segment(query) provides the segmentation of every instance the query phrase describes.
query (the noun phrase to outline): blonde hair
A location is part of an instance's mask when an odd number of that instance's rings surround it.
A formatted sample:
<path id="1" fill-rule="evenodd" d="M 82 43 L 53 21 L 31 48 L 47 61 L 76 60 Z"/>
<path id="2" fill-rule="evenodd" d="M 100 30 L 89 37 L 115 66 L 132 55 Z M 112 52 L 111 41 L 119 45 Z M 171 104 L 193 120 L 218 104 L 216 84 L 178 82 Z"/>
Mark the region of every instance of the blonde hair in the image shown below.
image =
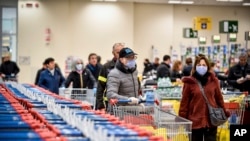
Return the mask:
<path id="1" fill-rule="evenodd" d="M 178 60 L 176 60 L 173 65 L 172 71 L 180 71 L 179 68 L 180 65 L 182 65 L 182 62 Z"/>

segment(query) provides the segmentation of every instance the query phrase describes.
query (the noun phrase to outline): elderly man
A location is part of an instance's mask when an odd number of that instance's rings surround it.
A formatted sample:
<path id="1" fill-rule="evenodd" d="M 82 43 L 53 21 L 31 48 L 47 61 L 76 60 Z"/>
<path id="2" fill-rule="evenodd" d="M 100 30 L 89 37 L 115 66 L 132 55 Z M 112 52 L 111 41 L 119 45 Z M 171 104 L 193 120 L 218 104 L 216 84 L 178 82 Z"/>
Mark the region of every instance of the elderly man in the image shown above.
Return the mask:
<path id="1" fill-rule="evenodd" d="M 227 80 L 229 84 L 233 86 L 235 88 L 240 90 L 241 91 L 246 91 L 250 92 L 250 66 L 247 62 L 248 55 L 246 54 L 248 53 L 243 53 L 239 55 L 239 60 L 238 64 L 237 64 L 230 68 L 228 78 Z"/>
<path id="2" fill-rule="evenodd" d="M 124 44 L 122 43 L 115 43 L 112 48 L 112 52 L 113 56 L 112 60 L 104 64 L 101 70 L 98 78 L 98 84 L 96 96 L 96 108 L 102 110 L 100 109 L 105 109 L 107 106 L 106 89 L 107 77 L 110 71 L 114 68 L 116 63 L 119 58 L 119 54 L 121 49 L 124 48 Z"/>
<path id="3" fill-rule="evenodd" d="M 134 51 L 129 48 L 124 48 L 120 51 L 119 56 L 119 60 L 117 60 L 116 64 L 114 69 L 109 73 L 107 83 L 107 95 L 108 99 L 122 99 L 126 100 L 128 99 L 132 101 L 128 103 L 131 104 L 138 104 L 139 102 L 138 96 L 139 90 L 139 84 L 137 76 L 138 73 L 136 65 L 136 56 L 137 54 L 133 52 Z"/>

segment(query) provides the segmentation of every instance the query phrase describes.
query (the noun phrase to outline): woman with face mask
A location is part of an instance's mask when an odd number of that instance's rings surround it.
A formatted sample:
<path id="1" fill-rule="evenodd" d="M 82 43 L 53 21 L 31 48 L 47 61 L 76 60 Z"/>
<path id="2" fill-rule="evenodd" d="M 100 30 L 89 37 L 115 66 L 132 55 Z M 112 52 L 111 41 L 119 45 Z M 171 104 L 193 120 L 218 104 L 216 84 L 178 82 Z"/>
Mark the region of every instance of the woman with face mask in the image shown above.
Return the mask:
<path id="1" fill-rule="evenodd" d="M 84 88 L 93 89 L 97 87 L 97 84 L 95 79 L 91 72 L 88 69 L 84 68 L 83 61 L 80 59 L 75 59 L 72 64 L 72 70 L 68 77 L 67 78 L 65 84 L 65 88 L 67 88 L 69 87 L 71 82 L 73 83 L 72 87 L 75 88 Z"/>
<path id="2" fill-rule="evenodd" d="M 226 111 L 218 80 L 213 72 L 210 72 L 210 67 L 208 59 L 204 55 L 200 55 L 196 57 L 195 63 L 191 72 L 191 76 L 183 77 L 182 80 L 184 83 L 181 102 L 179 112 L 179 116 L 188 119 L 192 121 L 192 141 L 203 141 L 203 137 L 205 141 L 216 141 L 217 127 L 212 125 L 210 121 L 208 109 L 206 102 L 203 96 L 200 88 L 198 84 L 199 82 L 202 86 L 205 94 L 207 98 L 210 105 L 214 107 L 222 107 L 225 112 L 227 117 L 229 117 L 230 113 Z"/>
<path id="3" fill-rule="evenodd" d="M 139 88 L 138 74 L 136 66 L 136 56 L 137 54 L 133 52 L 130 48 L 122 48 L 124 49 L 120 50 L 119 56 L 119 60 L 117 61 L 114 69 L 109 72 L 107 79 L 107 95 L 108 99 L 122 99 L 126 100 L 128 99 L 132 101 L 128 104 L 138 104 L 139 102 L 138 96 Z"/>

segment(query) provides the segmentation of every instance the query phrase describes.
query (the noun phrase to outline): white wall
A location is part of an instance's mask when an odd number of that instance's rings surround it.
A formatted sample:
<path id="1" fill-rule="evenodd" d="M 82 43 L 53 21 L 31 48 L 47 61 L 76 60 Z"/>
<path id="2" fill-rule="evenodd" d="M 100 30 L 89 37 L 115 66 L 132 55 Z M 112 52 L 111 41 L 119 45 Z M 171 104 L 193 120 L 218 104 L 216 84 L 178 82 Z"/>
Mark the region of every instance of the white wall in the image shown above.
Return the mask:
<path id="1" fill-rule="evenodd" d="M 107 3 L 91 2 L 80 0 L 66 0 L 30 1 L 31 3 L 40 3 L 39 8 L 26 8 L 24 4 L 29 1 L 25 0 L 20 0 L 18 7 L 18 56 L 31 56 L 31 65 L 20 65 L 21 71 L 19 75 L 20 82 L 33 83 L 35 77 L 36 71 L 40 68 L 43 61 L 47 57 L 53 56 L 63 70 L 64 68 L 64 62 L 67 56 L 72 55 L 80 57 L 86 61 L 89 53 L 94 52 L 101 55 L 103 63 L 112 57 L 111 51 L 112 45 L 116 42 L 124 42 L 128 46 L 134 49 L 138 54 L 138 68 L 141 73 L 143 69 L 142 63 L 145 58 L 152 58 L 151 46 L 153 46 L 158 49 L 160 60 L 164 54 L 170 54 L 170 45 L 180 53 L 179 48 L 180 44 L 189 45 L 197 45 L 197 39 L 184 39 L 182 33 L 183 27 L 193 27 L 192 19 L 196 16 L 208 16 L 212 17 L 213 23 L 212 31 L 205 31 L 199 32 L 199 35 L 208 37 L 209 42 L 213 34 L 218 34 L 218 22 L 221 20 L 239 20 L 239 29 L 238 40 L 240 43 L 244 42 L 244 32 L 250 29 L 250 19 L 249 15 L 250 11 L 250 7 L 218 7 L 188 6 L 157 4 L 129 3 Z M 45 28 L 50 28 L 52 32 L 52 40 L 50 45 L 45 45 Z M 222 43 L 225 42 L 226 36 L 222 35 Z"/>
<path id="2" fill-rule="evenodd" d="M 20 82 L 33 83 L 36 72 L 41 66 L 44 59 L 48 57 L 54 57 L 62 69 L 64 69 L 64 62 L 67 56 L 72 55 L 82 58 L 86 62 L 89 53 L 94 52 L 102 56 L 102 62 L 106 62 L 106 60 L 112 58 L 112 45 L 116 42 L 123 42 L 132 47 L 133 41 L 133 3 L 93 3 L 80 0 L 59 0 L 50 0 L 48 1 L 20 1 L 19 6 L 18 15 L 19 19 L 18 24 L 19 31 L 18 38 L 18 56 L 31 56 L 31 65 L 20 65 L 21 73 L 20 71 L 19 78 Z M 50 45 L 47 46 L 45 40 L 45 29 L 50 27 L 52 34 L 52 39 Z M 25 2 L 34 3 L 32 4 L 39 3 L 39 8 L 25 8 Z"/>
<path id="3" fill-rule="evenodd" d="M 152 46 L 157 49 L 159 54 L 160 60 L 164 54 L 169 54 L 169 49 L 172 44 L 173 46 L 173 32 L 174 28 L 173 21 L 173 6 L 169 5 L 151 4 L 143 4 L 139 3 L 141 4 L 135 4 L 134 25 L 134 43 L 135 51 L 138 52 L 138 68 L 139 72 L 143 72 L 143 60 L 146 58 L 152 60 Z"/>

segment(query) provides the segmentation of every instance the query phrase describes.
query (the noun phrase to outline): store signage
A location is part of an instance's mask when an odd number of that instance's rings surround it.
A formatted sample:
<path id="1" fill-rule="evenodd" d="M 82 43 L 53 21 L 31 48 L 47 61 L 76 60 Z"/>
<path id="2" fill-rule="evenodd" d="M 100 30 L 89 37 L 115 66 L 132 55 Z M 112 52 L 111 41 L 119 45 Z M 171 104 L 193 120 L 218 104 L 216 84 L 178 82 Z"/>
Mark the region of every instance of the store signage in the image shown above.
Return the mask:
<path id="1" fill-rule="evenodd" d="M 200 37 L 198 38 L 198 42 L 201 46 L 201 44 L 206 44 L 206 37 Z"/>
<path id="2" fill-rule="evenodd" d="M 221 37 L 220 39 L 220 35 L 213 35 L 212 38 L 212 43 L 220 43 Z"/>
<path id="3" fill-rule="evenodd" d="M 238 25 L 238 21 L 220 21 L 219 24 L 219 32 L 222 33 L 238 33 L 238 27 L 239 29 Z"/>
<path id="4" fill-rule="evenodd" d="M 198 36 L 198 31 L 196 30 L 191 29 L 193 28 L 184 28 L 183 31 L 183 37 L 186 38 L 197 38 Z"/>
<path id="5" fill-rule="evenodd" d="M 237 34 L 235 33 L 231 33 L 229 34 L 228 35 L 228 42 L 236 42 L 237 40 Z"/>
<path id="6" fill-rule="evenodd" d="M 197 30 L 211 30 L 212 28 L 212 21 L 211 17 L 195 17 L 194 20 L 194 29 Z"/>

